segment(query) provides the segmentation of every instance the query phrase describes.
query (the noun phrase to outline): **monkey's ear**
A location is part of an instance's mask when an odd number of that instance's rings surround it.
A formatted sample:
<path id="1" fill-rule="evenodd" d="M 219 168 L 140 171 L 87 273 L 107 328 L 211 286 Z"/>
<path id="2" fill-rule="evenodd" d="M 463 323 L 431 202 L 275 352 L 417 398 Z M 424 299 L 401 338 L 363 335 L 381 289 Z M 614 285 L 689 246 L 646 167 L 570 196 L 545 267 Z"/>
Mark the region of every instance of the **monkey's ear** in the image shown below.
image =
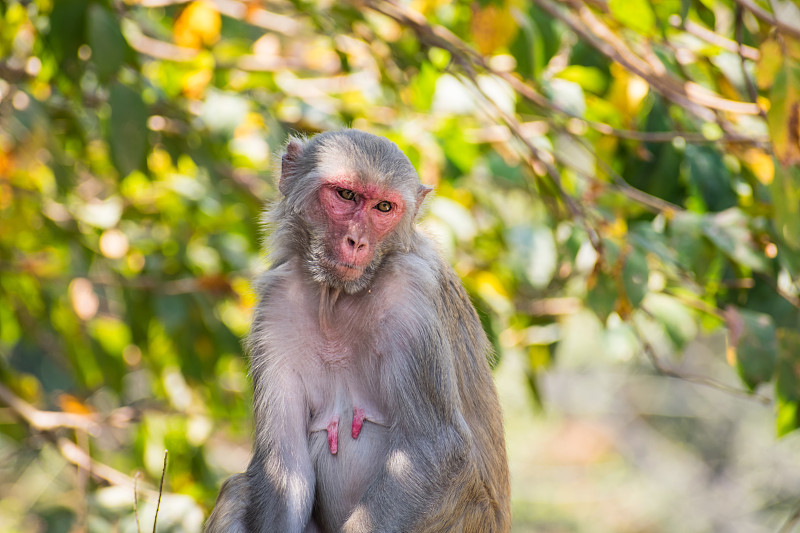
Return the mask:
<path id="1" fill-rule="evenodd" d="M 281 174 L 279 180 L 279 190 L 284 196 L 287 195 L 288 189 L 288 184 L 296 168 L 298 162 L 302 154 L 303 146 L 300 140 L 295 139 L 291 139 L 287 145 L 281 160 Z"/>
<path id="2" fill-rule="evenodd" d="M 416 200 L 416 212 L 418 212 L 425 198 L 434 188 L 420 184 L 417 191 Z"/>

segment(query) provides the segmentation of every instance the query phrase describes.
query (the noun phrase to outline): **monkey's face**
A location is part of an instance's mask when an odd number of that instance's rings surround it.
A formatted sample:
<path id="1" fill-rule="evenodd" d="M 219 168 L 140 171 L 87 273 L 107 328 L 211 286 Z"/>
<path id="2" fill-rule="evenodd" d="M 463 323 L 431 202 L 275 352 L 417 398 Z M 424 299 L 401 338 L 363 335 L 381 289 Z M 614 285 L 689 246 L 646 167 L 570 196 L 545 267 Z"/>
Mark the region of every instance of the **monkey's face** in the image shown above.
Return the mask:
<path id="1" fill-rule="evenodd" d="M 321 225 L 317 245 L 312 247 L 313 261 L 317 263 L 318 274 L 323 274 L 325 283 L 353 292 L 363 289 L 371 280 L 372 274 L 387 250 L 389 237 L 402 219 L 407 207 L 400 192 L 384 189 L 374 184 L 364 184 L 353 178 L 345 176 L 324 180 L 318 192 L 320 210 L 317 214 Z"/>

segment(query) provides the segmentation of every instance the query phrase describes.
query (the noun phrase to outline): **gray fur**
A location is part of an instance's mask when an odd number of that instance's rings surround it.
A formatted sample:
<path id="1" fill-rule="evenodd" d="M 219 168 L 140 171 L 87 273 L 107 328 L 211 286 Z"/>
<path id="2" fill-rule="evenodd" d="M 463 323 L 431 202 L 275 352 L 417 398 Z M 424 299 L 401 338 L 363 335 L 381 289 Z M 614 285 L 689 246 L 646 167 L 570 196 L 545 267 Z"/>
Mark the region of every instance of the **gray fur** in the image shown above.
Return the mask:
<path id="1" fill-rule="evenodd" d="M 279 185 L 284 197 L 267 216 L 274 229 L 269 251 L 274 265 L 259 281 L 260 300 L 248 341 L 254 390 L 255 441 L 253 458 L 246 474 L 235 475 L 224 484 L 206 532 L 355 532 L 378 531 L 427 532 L 443 531 L 504 532 L 510 528 L 508 472 L 500 411 L 487 360 L 491 348 L 458 277 L 440 258 L 431 242 L 416 229 L 414 219 L 425 192 L 407 158 L 390 141 L 361 132 L 348 130 L 319 135 L 307 141 L 290 140 Z M 322 173 L 346 168 L 368 183 L 381 183 L 400 193 L 409 207 L 361 280 L 348 286 L 327 275 L 317 255 L 320 222 L 316 197 Z M 338 453 L 329 452 L 325 423 L 339 416 Z M 357 439 L 350 436 L 353 407 L 365 408 L 368 416 Z"/>

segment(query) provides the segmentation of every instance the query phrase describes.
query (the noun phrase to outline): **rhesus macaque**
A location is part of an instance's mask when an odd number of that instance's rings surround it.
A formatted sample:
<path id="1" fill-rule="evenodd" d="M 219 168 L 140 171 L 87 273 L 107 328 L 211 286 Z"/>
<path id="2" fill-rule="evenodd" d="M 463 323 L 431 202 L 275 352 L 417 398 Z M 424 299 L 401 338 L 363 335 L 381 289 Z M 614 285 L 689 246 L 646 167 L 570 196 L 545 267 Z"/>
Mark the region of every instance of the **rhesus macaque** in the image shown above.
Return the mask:
<path id="1" fill-rule="evenodd" d="M 354 129 L 320 134 L 308 140 L 291 139 L 283 156 L 279 187 L 283 197 L 267 214 L 273 227 L 270 250 L 271 266 L 259 282 L 260 298 L 249 339 L 254 396 L 255 445 L 248 471 L 224 482 L 206 532 L 505 532 L 510 528 L 509 481 L 501 414 L 487 359 L 491 349 L 477 316 L 456 274 L 442 261 L 431 241 L 419 232 L 414 221 L 427 192 L 406 156 L 390 141 Z"/>

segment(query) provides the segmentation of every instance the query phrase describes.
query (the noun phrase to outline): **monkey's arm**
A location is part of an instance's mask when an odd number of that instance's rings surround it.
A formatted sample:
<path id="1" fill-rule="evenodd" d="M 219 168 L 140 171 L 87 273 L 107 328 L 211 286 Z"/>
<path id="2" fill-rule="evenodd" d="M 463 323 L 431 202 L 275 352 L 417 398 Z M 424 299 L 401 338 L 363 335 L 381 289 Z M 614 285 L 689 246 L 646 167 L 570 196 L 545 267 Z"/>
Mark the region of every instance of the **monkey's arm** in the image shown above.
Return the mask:
<path id="1" fill-rule="evenodd" d="M 245 520 L 249 532 L 279 531 L 292 533 L 305 531 L 311 515 L 315 485 L 315 477 L 309 453 L 307 439 L 307 407 L 305 396 L 299 392 L 305 390 L 298 376 L 287 372 L 280 375 L 258 372 L 253 368 L 254 392 L 255 433 L 254 454 L 246 473 L 249 489 L 249 500 Z"/>

